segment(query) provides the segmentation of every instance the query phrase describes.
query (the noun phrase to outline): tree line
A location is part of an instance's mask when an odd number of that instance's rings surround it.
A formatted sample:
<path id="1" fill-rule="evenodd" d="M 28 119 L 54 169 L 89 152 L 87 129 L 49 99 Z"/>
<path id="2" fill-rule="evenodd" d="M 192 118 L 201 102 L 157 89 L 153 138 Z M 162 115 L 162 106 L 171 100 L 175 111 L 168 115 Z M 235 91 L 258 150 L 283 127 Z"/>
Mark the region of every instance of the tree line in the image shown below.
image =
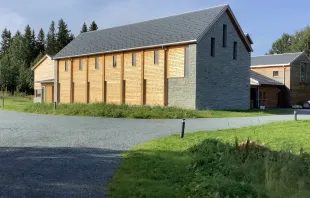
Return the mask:
<path id="1" fill-rule="evenodd" d="M 285 33 L 272 44 L 272 48 L 270 49 L 268 54 L 279 54 L 284 53 L 301 52 L 305 52 L 309 57 L 310 53 L 310 28 L 308 25 L 307 27 L 296 32 L 292 34 Z"/>
<path id="2" fill-rule="evenodd" d="M 46 54 L 53 56 L 59 52 L 63 48 L 72 41 L 75 37 L 63 19 L 59 19 L 57 26 L 57 30 L 54 20 L 50 23 L 49 29 L 46 36 L 42 27 L 36 35 L 35 31 L 28 24 L 22 33 L 18 30 L 13 36 L 11 31 L 6 28 L 2 31 L 0 45 L 0 87 L 2 91 L 8 91 L 12 93 L 16 91 L 29 93 L 33 94 L 33 74 L 31 67 L 33 66 Z M 87 29 L 86 23 L 83 24 L 80 32 L 82 33 L 90 31 L 94 31 L 98 29 L 97 25 L 94 20 Z"/>

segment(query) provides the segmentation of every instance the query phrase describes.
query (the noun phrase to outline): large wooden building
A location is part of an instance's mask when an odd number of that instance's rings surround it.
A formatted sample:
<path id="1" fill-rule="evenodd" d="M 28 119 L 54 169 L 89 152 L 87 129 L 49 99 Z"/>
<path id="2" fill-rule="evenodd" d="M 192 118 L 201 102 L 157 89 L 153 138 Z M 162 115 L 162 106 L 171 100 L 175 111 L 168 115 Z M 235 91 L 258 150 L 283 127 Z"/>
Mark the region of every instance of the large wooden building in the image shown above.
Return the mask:
<path id="1" fill-rule="evenodd" d="M 271 107 L 289 107 L 295 105 L 302 105 L 310 100 L 310 85 L 308 77 L 310 74 L 309 64 L 310 66 L 310 60 L 304 52 L 299 52 L 295 53 L 291 53 L 259 56 L 252 57 L 251 62 L 251 99 L 254 107 L 262 106 Z"/>
<path id="2" fill-rule="evenodd" d="M 57 54 L 54 58 L 55 62 L 54 94 L 56 102 L 63 103 L 93 103 L 102 102 L 120 104 L 162 106 L 173 106 L 194 109 L 249 109 L 249 76 L 251 41 L 243 32 L 229 6 L 225 5 L 212 8 L 123 26 L 100 30 L 92 32 L 82 33 Z"/>

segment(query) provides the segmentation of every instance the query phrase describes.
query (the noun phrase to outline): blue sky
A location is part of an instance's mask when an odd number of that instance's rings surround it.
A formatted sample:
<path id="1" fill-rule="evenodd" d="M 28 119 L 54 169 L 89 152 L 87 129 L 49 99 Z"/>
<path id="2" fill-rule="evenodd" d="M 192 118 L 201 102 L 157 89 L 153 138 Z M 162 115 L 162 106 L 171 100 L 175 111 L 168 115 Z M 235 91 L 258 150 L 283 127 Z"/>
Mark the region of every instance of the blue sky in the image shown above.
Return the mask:
<path id="1" fill-rule="evenodd" d="M 7 28 L 14 32 L 18 29 L 23 30 L 26 24 L 28 24 L 37 31 L 41 26 L 47 32 L 49 25 L 52 20 L 57 21 L 62 17 L 76 36 L 78 34 L 84 21 L 88 24 L 93 20 L 96 21 L 100 29 L 162 17 L 224 4 L 229 4 L 231 7 L 244 32 L 246 32 L 250 34 L 255 44 L 253 46 L 254 50 L 253 55 L 260 55 L 266 53 L 271 48 L 271 44 L 285 32 L 292 33 L 309 25 L 310 9 L 310 1 L 304 0 L 295 0 L 296 3 L 286 0 L 261 0 L 257 1 L 241 0 L 55 0 L 51 1 L 37 0 L 0 0 L 0 29 Z"/>

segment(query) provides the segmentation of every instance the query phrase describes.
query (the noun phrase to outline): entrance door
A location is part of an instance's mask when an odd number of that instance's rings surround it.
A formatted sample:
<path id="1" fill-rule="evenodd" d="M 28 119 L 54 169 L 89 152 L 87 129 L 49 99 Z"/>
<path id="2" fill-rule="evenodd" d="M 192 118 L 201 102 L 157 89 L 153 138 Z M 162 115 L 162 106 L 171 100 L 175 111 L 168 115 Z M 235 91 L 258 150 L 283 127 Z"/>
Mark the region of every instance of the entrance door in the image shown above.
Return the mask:
<path id="1" fill-rule="evenodd" d="M 251 88 L 250 97 L 250 99 L 253 103 L 253 108 L 258 108 L 257 105 L 257 88 Z"/>

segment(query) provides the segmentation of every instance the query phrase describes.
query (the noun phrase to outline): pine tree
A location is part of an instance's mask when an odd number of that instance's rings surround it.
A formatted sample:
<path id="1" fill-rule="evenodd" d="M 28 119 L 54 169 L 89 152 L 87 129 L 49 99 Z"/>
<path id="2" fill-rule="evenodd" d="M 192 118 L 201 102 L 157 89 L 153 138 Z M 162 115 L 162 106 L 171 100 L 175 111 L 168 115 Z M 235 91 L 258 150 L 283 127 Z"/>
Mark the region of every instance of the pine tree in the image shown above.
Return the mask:
<path id="1" fill-rule="evenodd" d="M 70 36 L 70 30 L 68 30 L 68 26 L 67 25 L 62 18 L 61 20 L 60 18 L 58 25 L 57 42 L 58 46 L 57 46 L 58 51 L 59 51 L 63 48 L 69 43 L 70 43 L 72 38 Z"/>
<path id="2" fill-rule="evenodd" d="M 36 44 L 36 48 L 37 54 L 41 54 L 40 53 L 44 54 L 45 52 L 45 34 L 42 28 L 41 28 L 37 36 Z"/>
<path id="3" fill-rule="evenodd" d="M 80 32 L 81 33 L 87 32 L 88 31 L 86 23 L 84 22 L 82 26 L 82 28 Z"/>
<path id="4" fill-rule="evenodd" d="M 89 31 L 96 31 L 98 28 L 97 23 L 96 25 L 95 21 L 94 21 L 90 24 Z"/>
<path id="5" fill-rule="evenodd" d="M 2 32 L 1 37 L 2 39 L 0 43 L 1 46 L 0 51 L 0 56 L 6 52 L 9 48 L 11 41 L 11 32 L 5 28 Z"/>
<path id="6" fill-rule="evenodd" d="M 50 26 L 49 31 L 47 35 L 46 49 L 46 53 L 50 55 L 55 55 L 57 52 L 57 42 L 55 30 L 55 24 L 53 20 Z"/>

